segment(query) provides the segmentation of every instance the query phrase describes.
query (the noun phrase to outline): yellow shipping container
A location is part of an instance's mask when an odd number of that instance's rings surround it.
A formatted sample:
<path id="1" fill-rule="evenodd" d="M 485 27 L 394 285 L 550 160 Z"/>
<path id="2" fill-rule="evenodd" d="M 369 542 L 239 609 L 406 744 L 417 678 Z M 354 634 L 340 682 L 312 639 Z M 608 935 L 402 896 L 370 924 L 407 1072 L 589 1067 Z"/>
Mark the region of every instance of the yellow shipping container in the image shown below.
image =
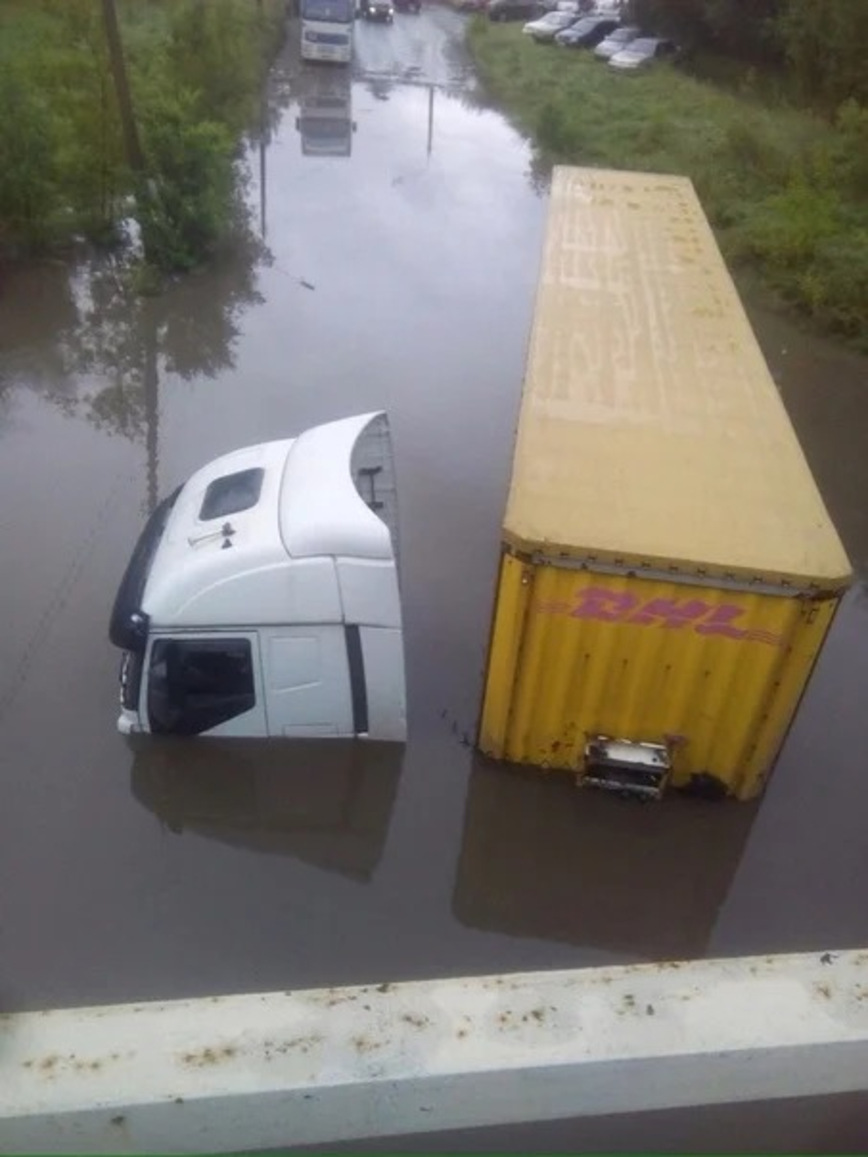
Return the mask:
<path id="1" fill-rule="evenodd" d="M 657 795 L 666 784 L 704 786 L 746 798 L 758 793 L 777 756 L 851 570 L 690 181 L 677 177 L 556 168 L 514 456 L 479 738 L 482 751 L 498 759 L 564 769 L 600 786 Z"/>

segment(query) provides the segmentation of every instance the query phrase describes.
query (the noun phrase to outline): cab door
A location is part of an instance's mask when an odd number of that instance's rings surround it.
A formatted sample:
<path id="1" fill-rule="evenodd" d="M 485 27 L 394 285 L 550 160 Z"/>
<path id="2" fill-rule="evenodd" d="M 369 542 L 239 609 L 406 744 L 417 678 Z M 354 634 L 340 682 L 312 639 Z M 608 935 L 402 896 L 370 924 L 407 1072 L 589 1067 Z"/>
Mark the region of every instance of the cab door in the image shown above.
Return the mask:
<path id="1" fill-rule="evenodd" d="M 149 643 L 145 677 L 142 681 L 142 704 L 140 716 L 151 733 L 190 736 L 259 737 L 267 734 L 257 632 L 234 632 L 155 636 Z"/>
<path id="2" fill-rule="evenodd" d="M 340 624 L 313 624 L 262 629 L 263 670 L 266 689 L 268 730 L 271 735 L 293 737 L 349 737 L 368 732 L 363 669 L 357 627 L 345 627 Z"/>

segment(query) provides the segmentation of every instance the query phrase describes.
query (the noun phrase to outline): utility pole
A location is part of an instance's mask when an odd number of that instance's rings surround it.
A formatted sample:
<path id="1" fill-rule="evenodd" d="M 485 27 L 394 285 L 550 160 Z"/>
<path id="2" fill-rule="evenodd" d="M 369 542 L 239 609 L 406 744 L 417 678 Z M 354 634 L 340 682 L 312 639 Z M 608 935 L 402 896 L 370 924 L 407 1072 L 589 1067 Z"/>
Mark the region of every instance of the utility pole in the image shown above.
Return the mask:
<path id="1" fill-rule="evenodd" d="M 144 161 L 135 120 L 121 40 L 115 0 L 102 0 L 102 5 L 108 48 L 118 103 L 127 160 L 130 167 L 137 178 L 144 174 Z"/>
<path id="2" fill-rule="evenodd" d="M 429 87 L 428 125 L 427 150 L 427 155 L 429 159 L 432 151 L 433 141 L 434 113 L 434 97 L 435 89 L 433 83 Z"/>

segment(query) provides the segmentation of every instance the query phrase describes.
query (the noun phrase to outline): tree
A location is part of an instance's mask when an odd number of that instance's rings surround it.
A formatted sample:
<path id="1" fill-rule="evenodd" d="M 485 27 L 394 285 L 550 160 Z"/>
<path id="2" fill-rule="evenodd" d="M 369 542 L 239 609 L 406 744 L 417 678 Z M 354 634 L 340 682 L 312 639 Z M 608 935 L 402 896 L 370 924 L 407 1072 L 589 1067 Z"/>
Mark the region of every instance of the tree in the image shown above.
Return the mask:
<path id="1" fill-rule="evenodd" d="M 818 103 L 827 113 L 832 114 L 845 100 L 852 99 L 863 104 L 868 103 L 868 4 L 855 0 L 783 0 L 783 7 L 777 22 L 778 33 L 786 58 L 793 68 L 803 92 L 807 98 Z"/>

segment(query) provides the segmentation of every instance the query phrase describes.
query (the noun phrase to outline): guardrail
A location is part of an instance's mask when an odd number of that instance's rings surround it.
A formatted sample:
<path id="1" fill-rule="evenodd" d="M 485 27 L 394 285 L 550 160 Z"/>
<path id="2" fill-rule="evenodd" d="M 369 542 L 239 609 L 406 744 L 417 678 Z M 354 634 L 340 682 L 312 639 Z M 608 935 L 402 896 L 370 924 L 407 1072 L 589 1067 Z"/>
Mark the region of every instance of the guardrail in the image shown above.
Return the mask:
<path id="1" fill-rule="evenodd" d="M 868 1090 L 868 954 L 866 950 L 520 974 L 13 1014 L 0 1017 L 0 1149 L 5 1152 L 229 1152 L 517 1122 Z"/>

